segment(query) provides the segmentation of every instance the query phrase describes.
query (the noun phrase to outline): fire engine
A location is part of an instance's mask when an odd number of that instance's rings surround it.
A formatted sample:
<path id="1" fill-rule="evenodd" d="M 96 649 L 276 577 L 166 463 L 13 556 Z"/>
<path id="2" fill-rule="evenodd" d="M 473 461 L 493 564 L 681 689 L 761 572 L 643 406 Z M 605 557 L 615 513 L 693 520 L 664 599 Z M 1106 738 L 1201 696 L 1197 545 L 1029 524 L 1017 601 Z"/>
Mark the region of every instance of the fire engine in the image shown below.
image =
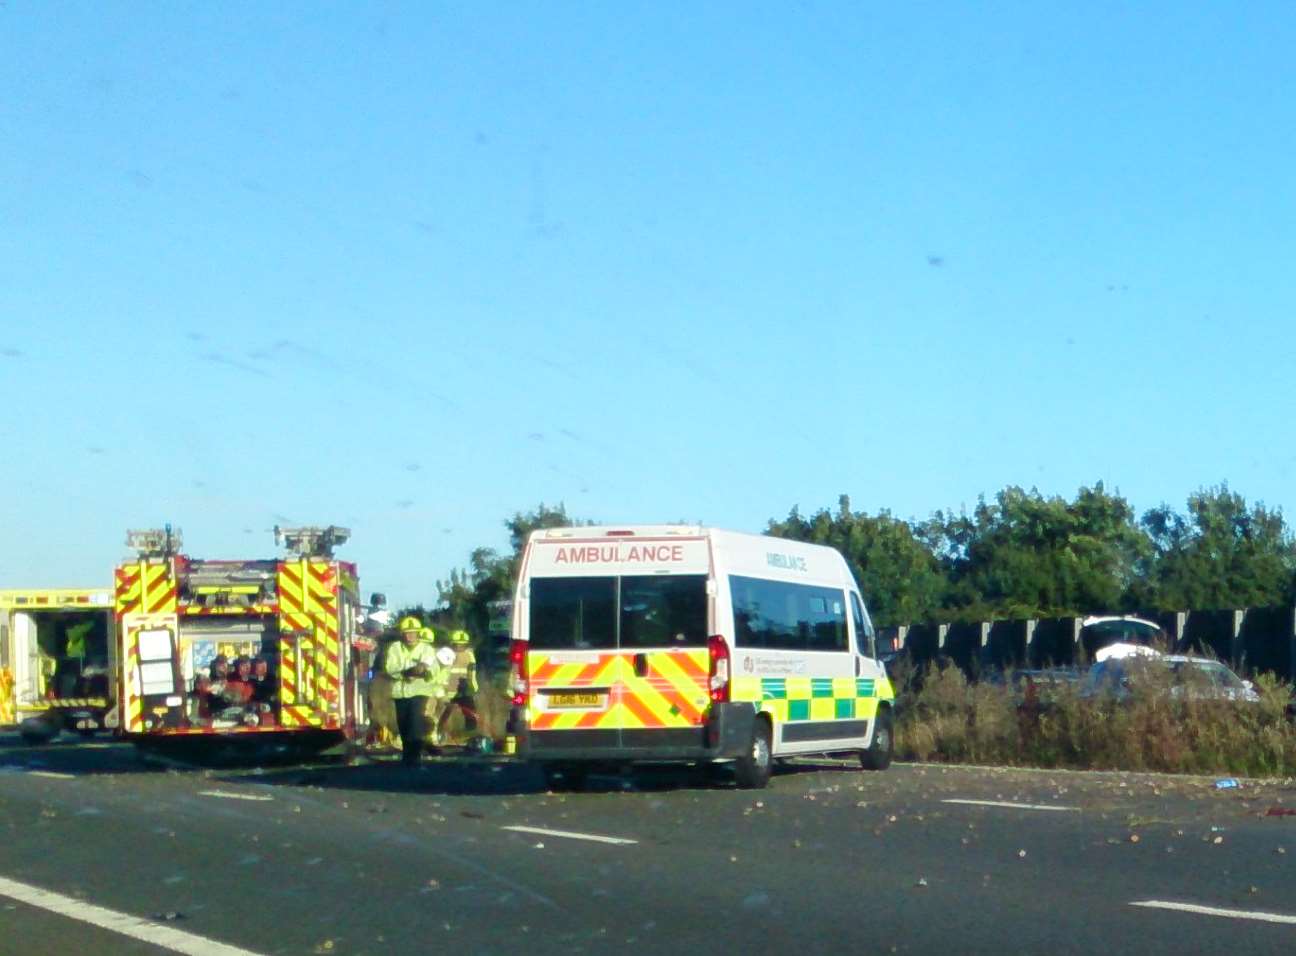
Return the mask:
<path id="1" fill-rule="evenodd" d="M 111 588 L 0 590 L 0 725 L 20 723 L 26 740 L 45 739 L 66 728 L 87 735 L 110 725 L 116 670 Z"/>
<path id="2" fill-rule="evenodd" d="M 275 541 L 289 552 L 285 557 L 251 560 L 206 560 L 182 554 L 180 533 L 167 528 L 128 532 L 127 544 L 137 552 L 115 571 L 115 605 L 121 678 L 118 684 L 119 733 L 143 749 L 196 751 L 228 745 L 238 748 L 320 752 L 352 740 L 365 725 L 363 640 L 356 640 L 359 588 L 355 565 L 334 558 L 334 549 L 348 540 L 349 530 L 334 526 L 275 529 Z"/>

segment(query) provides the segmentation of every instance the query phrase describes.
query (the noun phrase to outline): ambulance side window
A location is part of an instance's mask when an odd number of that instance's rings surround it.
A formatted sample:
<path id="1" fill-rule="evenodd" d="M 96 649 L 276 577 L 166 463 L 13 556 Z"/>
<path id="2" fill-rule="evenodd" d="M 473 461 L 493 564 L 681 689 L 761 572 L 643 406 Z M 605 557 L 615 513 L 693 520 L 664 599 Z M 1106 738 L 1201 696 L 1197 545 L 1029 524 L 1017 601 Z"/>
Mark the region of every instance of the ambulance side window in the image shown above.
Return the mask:
<path id="1" fill-rule="evenodd" d="M 737 647 L 775 650 L 845 652 L 848 648 L 845 613 L 842 591 L 807 585 L 730 575 L 730 587 Z"/>
<path id="2" fill-rule="evenodd" d="M 874 630 L 866 612 L 858 595 L 851 591 L 850 597 L 853 623 L 856 637 L 857 653 L 874 658 L 877 658 Z"/>

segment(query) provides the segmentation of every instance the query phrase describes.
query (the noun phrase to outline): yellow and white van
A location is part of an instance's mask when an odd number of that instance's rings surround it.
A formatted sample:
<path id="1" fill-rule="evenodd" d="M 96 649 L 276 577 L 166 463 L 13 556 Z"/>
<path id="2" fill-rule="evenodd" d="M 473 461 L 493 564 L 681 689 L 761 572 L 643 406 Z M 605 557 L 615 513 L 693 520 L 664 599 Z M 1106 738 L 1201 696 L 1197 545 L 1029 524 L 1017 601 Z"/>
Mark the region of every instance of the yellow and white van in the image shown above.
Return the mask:
<path id="1" fill-rule="evenodd" d="M 732 762 L 739 787 L 764 787 L 775 757 L 832 752 L 857 752 L 864 767 L 883 770 L 891 761 L 894 693 L 875 649 L 873 629 L 857 585 L 840 553 L 830 548 L 765 536 L 683 525 L 546 529 L 531 534 L 522 559 L 515 596 L 510 655 L 514 731 L 519 755 L 541 764 L 551 783 L 577 784 L 591 766 L 640 762 Z"/>

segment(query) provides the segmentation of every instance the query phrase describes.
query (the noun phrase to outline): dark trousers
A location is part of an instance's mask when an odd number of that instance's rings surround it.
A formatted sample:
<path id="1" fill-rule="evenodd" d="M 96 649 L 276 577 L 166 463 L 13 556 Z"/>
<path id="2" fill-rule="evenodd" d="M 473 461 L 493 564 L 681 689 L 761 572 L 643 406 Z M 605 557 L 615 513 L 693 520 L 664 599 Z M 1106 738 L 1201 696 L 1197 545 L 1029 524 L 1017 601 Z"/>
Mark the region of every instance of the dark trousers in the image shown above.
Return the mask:
<path id="1" fill-rule="evenodd" d="M 407 765 L 418 765 L 424 745 L 424 738 L 426 731 L 425 711 L 428 699 L 425 695 L 406 698 L 393 699 L 396 711 L 398 727 L 402 743 L 402 762 Z"/>

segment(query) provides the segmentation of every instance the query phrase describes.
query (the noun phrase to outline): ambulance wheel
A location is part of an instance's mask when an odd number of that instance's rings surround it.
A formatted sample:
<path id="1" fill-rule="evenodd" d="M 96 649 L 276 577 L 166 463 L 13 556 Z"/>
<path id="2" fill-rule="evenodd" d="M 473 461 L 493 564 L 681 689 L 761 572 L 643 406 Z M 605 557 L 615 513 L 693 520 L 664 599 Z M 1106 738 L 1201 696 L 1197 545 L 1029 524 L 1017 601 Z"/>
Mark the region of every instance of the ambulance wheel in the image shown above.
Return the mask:
<path id="1" fill-rule="evenodd" d="M 770 778 L 772 770 L 772 738 L 770 725 L 767 720 L 758 718 L 753 725 L 751 741 L 746 752 L 735 760 L 734 767 L 737 786 L 743 789 L 760 789 L 766 786 Z"/>
<path id="2" fill-rule="evenodd" d="M 586 768 L 578 764 L 547 763 L 543 766 L 542 771 L 547 789 L 554 791 L 578 790 L 583 789 L 587 775 Z"/>
<path id="3" fill-rule="evenodd" d="M 860 751 L 860 763 L 865 770 L 885 770 L 891 763 L 894 746 L 893 719 L 890 709 L 879 711 L 875 724 L 873 741 L 869 748 Z"/>

